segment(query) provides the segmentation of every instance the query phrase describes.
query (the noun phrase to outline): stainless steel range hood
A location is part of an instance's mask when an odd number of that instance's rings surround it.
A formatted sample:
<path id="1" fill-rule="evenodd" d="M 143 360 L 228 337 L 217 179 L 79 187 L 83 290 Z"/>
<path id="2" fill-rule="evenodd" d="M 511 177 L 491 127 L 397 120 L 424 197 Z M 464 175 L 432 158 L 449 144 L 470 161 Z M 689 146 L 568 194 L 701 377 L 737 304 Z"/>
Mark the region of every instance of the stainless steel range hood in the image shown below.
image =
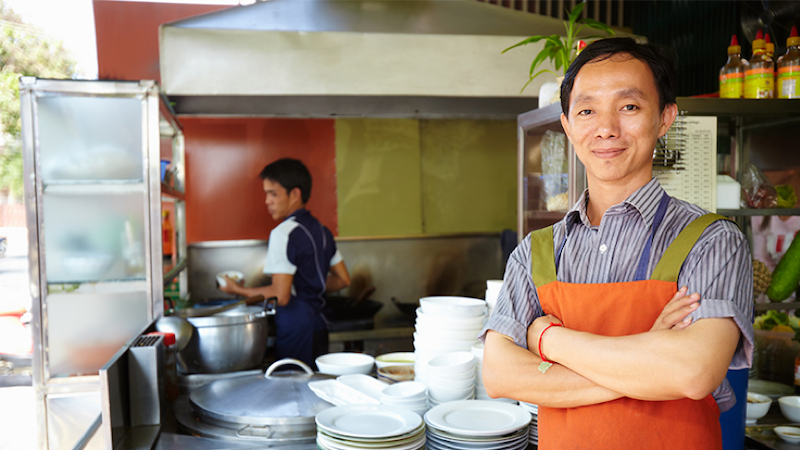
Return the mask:
<path id="1" fill-rule="evenodd" d="M 470 117 L 515 118 L 518 113 L 535 108 L 539 86 L 554 77 L 540 76 L 521 94 L 533 56 L 542 48 L 539 43 L 501 55 L 503 49 L 533 34 L 564 34 L 563 20 L 510 10 L 473 0 L 268 0 L 162 25 L 160 37 L 161 78 L 164 90 L 180 114 L 308 117 Z"/>

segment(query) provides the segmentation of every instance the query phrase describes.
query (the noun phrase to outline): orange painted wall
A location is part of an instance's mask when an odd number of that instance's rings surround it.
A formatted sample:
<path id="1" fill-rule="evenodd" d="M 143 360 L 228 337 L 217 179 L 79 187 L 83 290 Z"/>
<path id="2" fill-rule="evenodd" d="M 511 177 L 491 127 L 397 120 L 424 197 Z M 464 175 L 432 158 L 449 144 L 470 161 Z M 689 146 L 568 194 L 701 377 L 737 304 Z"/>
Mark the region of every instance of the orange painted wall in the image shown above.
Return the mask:
<path id="1" fill-rule="evenodd" d="M 336 217 L 335 146 L 334 121 L 329 119 L 202 118 L 180 117 L 186 138 L 186 166 L 187 238 L 189 242 L 214 240 L 267 239 L 270 231 L 277 223 L 268 215 L 262 184 L 258 174 L 265 165 L 279 158 L 288 157 L 299 159 L 306 164 L 313 178 L 312 192 L 307 207 L 334 235 L 338 234 Z"/>
<path id="2" fill-rule="evenodd" d="M 93 5 L 96 31 L 99 74 L 99 79 L 126 80 L 138 80 L 143 79 L 160 80 L 158 41 L 159 37 L 158 30 L 159 25 L 197 15 L 227 8 L 231 5 L 209 5 L 99 0 L 93 0 Z"/>
<path id="3" fill-rule="evenodd" d="M 218 118 L 178 117 L 184 127 L 186 151 L 186 193 L 187 237 L 188 243 L 211 240 L 267 239 L 271 230 L 277 223 L 269 217 L 264 201 L 264 194 L 258 174 L 265 164 L 282 157 L 293 157 L 304 161 L 309 168 L 314 182 L 308 209 L 338 236 L 336 192 L 334 120 L 328 119 Z M 225 5 L 207 5 L 93 0 L 95 18 L 100 78 L 128 80 L 151 79 L 159 80 L 158 25 L 229 7 Z"/>

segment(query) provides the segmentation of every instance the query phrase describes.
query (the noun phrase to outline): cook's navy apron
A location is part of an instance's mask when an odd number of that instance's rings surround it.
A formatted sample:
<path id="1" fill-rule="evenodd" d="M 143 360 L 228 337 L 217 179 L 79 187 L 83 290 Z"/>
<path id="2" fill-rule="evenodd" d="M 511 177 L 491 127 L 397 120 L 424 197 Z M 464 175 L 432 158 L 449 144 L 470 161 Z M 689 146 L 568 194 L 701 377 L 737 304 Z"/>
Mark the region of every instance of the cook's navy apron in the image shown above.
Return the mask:
<path id="1" fill-rule="evenodd" d="M 554 251 L 552 226 L 531 233 L 532 274 L 543 311 L 561 319 L 567 328 L 606 336 L 621 336 L 647 332 L 678 289 L 677 280 L 683 261 L 707 226 L 725 217 L 714 214 L 707 214 L 696 219 L 683 230 L 665 252 L 649 279 L 645 279 L 653 238 L 664 217 L 670 197 L 665 193 L 659 204 L 648 240 L 641 256 L 634 281 L 627 282 L 584 284 L 557 281 L 557 264 L 566 241 L 566 234 L 556 255 Z M 645 449 L 722 449 L 718 407 L 713 397 L 709 395 L 701 400 L 646 401 L 624 398 L 595 405 L 572 408 L 550 408 L 540 406 L 538 410 L 539 446 L 540 450 L 571 450 L 575 449 L 616 450 L 628 448 Z"/>

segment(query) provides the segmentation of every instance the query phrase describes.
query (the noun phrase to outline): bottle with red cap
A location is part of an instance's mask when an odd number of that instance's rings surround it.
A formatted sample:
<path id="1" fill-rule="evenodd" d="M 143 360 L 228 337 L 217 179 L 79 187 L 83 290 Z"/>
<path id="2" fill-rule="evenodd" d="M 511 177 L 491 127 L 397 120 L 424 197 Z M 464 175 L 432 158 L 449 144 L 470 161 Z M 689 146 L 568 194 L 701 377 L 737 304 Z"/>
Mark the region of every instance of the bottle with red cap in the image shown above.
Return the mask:
<path id="1" fill-rule="evenodd" d="M 779 98 L 792 99 L 800 98 L 800 37 L 796 26 L 793 26 L 789 37 L 787 40 L 787 49 L 785 54 L 778 58 L 777 67 L 777 79 L 776 79 L 778 95 Z"/>
<path id="2" fill-rule="evenodd" d="M 759 30 L 752 44 L 753 50 L 753 55 L 745 72 L 745 79 L 744 88 L 745 98 L 753 99 L 774 98 L 774 73 L 775 69 L 773 60 L 766 55 L 766 43 L 763 32 Z"/>
<path id="3" fill-rule="evenodd" d="M 748 65 L 747 61 L 741 57 L 741 48 L 738 42 L 737 36 L 734 34 L 731 39 L 731 43 L 727 50 L 728 56 L 727 62 L 720 70 L 719 80 L 720 86 L 720 98 L 742 98 L 744 93 L 744 84 L 745 72 Z"/>
<path id="4" fill-rule="evenodd" d="M 174 333 L 162 332 L 155 331 L 147 334 L 150 335 L 162 335 L 164 346 L 164 378 L 163 380 L 164 398 L 169 401 L 173 401 L 179 397 L 179 390 L 177 376 L 177 365 L 176 356 L 177 352 L 176 337 Z"/>

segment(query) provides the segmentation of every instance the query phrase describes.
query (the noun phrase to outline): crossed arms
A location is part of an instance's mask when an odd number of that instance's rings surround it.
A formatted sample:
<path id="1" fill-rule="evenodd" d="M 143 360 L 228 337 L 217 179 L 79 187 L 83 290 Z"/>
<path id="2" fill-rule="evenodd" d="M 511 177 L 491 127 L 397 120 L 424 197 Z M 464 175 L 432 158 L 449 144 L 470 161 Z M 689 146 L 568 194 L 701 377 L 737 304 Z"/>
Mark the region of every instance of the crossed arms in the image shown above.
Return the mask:
<path id="1" fill-rule="evenodd" d="M 543 337 L 542 348 L 548 359 L 556 363 L 544 375 L 536 369 L 541 361 L 537 344 L 544 328 L 552 322 L 559 323 L 559 319 L 552 316 L 538 317 L 528 328 L 528 350 L 516 345 L 512 338 L 491 330 L 486 334 L 483 373 L 484 384 L 489 396 L 512 398 L 544 406 L 565 408 L 596 404 L 624 397 L 646 400 L 701 399 L 714 391 L 723 380 L 740 338 L 739 328 L 731 318 L 708 318 L 692 323 L 686 319 L 698 306 L 699 294 L 688 295 L 683 287 L 665 307 L 649 332 L 619 337 L 609 337 L 557 327 L 551 327 Z"/>

